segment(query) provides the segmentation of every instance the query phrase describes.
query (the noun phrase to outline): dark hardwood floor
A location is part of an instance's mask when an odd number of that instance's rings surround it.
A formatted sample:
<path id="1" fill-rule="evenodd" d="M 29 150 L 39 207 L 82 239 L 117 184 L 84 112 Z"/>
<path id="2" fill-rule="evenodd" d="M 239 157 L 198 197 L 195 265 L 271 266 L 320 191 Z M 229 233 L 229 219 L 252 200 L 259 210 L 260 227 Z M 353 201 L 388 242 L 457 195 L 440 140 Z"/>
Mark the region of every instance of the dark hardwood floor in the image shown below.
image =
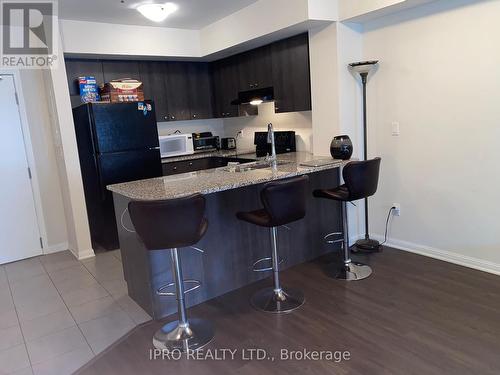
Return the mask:
<path id="1" fill-rule="evenodd" d="M 157 322 L 151 322 L 139 327 L 78 372 L 85 375 L 171 374 L 289 374 L 356 374 L 365 375 L 380 374 L 457 375 L 500 374 L 500 277 L 428 258 L 392 249 L 385 249 L 383 253 L 355 257 L 372 265 L 375 273 L 366 280 L 347 283 L 328 278 L 327 272 L 331 266 L 328 257 L 294 267 L 282 273 L 283 284 L 301 288 L 306 296 L 306 304 L 291 314 L 278 316 L 255 311 L 249 304 L 249 297 L 256 290 L 270 283 L 270 279 L 256 283 L 189 309 L 188 316 L 208 318 L 214 322 L 217 336 L 207 349 L 224 348 L 239 349 L 262 348 L 275 357 L 275 361 L 245 361 L 238 354 L 234 360 L 219 361 L 173 360 L 149 360 L 152 334 L 162 325 Z M 280 361 L 279 357 L 281 348 L 292 350 L 315 350 L 350 351 L 350 359 L 339 363 L 332 361 Z"/>

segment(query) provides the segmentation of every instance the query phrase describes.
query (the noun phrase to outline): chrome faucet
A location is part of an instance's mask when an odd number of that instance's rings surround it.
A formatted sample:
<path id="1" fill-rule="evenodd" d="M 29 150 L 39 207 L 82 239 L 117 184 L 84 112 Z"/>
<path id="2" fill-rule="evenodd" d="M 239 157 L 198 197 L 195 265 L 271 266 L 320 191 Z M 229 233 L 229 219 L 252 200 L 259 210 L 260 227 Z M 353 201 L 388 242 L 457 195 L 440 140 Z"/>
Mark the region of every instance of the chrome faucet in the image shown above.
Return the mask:
<path id="1" fill-rule="evenodd" d="M 276 164 L 276 159 L 277 161 L 276 154 L 275 143 L 274 132 L 272 123 L 268 123 L 268 132 L 267 141 L 268 145 L 270 142 L 271 146 L 271 151 L 272 153 L 270 158 L 268 154 L 267 161 L 270 162 L 275 168 Z"/>

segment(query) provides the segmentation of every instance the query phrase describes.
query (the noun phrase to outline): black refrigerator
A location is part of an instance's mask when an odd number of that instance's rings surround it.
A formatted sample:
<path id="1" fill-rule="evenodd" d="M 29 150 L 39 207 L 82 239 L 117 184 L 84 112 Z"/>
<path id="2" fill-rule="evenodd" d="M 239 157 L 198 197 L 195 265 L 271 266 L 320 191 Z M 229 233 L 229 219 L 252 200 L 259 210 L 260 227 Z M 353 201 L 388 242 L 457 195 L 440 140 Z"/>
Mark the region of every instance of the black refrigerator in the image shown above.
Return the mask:
<path id="1" fill-rule="evenodd" d="M 110 250 L 119 248 L 118 236 L 113 201 L 112 193 L 106 189 L 106 185 L 162 176 L 162 168 L 156 120 L 153 102 L 149 101 L 129 103 L 91 103 L 83 104 L 73 109 L 74 121 L 87 210 L 93 248 Z"/>

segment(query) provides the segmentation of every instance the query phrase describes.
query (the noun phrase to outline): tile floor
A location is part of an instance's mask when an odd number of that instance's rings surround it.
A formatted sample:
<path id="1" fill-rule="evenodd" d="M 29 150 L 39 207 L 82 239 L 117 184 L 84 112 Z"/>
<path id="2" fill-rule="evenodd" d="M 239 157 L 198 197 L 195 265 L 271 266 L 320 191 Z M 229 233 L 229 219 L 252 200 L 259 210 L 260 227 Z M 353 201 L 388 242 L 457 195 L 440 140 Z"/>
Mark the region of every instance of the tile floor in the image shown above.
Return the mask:
<path id="1" fill-rule="evenodd" d="M 79 261 L 68 251 L 38 257 L 0 266 L 0 375 L 12 374 L 21 375 L 27 374 L 48 375 L 71 374 L 80 367 L 138 325 L 152 319 L 127 294 L 127 288 L 123 275 L 119 250 L 98 254 L 95 258 Z"/>

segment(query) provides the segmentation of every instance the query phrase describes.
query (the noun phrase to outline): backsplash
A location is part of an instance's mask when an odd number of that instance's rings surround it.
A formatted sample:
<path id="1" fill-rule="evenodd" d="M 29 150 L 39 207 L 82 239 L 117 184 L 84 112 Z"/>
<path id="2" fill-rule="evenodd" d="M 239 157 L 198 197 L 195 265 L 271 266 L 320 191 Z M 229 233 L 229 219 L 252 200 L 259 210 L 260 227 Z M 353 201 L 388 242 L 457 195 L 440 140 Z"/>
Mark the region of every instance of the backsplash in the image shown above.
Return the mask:
<path id="1" fill-rule="evenodd" d="M 177 129 L 182 133 L 205 132 L 212 132 L 214 135 L 222 137 L 235 137 L 240 130 L 243 134 L 239 136 L 237 140 L 237 147 L 241 150 L 254 150 L 254 133 L 257 131 L 267 131 L 267 125 L 271 122 L 276 130 L 292 130 L 296 132 L 296 141 L 297 151 L 306 151 L 311 152 L 312 148 L 312 115 L 311 111 L 285 113 L 280 113 L 276 114 L 274 111 L 274 103 L 263 103 L 258 108 L 258 115 L 254 116 L 220 119 L 194 120 L 186 121 L 164 122 L 159 122 L 158 127 L 159 135 L 168 135 L 174 133 Z"/>
<path id="2" fill-rule="evenodd" d="M 163 122 L 158 122 L 158 131 L 160 136 L 164 135 L 168 135 L 174 133 L 177 129 L 182 133 L 207 132 L 212 132 L 215 136 L 225 137 L 224 124 L 222 119 L 207 119 L 205 120 L 193 120 L 185 121 Z"/>
<path id="3" fill-rule="evenodd" d="M 258 108 L 259 113 L 258 116 L 254 116 L 223 119 L 225 136 L 230 137 L 235 137 L 240 130 L 243 134 L 238 138 L 237 143 L 238 149 L 243 150 L 254 149 L 254 133 L 257 131 L 267 131 L 267 127 L 268 123 L 272 123 L 275 130 L 292 130 L 296 132 L 296 139 L 297 151 L 306 151 L 311 152 L 312 148 L 312 115 L 311 111 L 284 113 L 275 113 L 274 108 L 274 103 L 263 103 Z"/>

